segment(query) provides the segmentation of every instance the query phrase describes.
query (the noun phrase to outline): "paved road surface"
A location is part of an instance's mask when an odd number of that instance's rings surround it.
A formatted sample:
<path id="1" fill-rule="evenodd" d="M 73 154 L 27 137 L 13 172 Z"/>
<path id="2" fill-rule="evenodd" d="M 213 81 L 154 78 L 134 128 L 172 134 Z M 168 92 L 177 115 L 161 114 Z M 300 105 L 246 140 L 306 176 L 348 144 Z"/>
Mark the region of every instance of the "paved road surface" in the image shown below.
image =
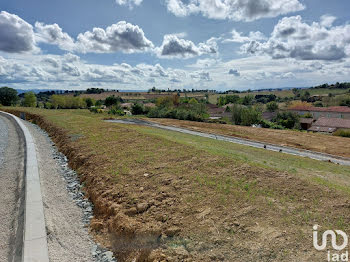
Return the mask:
<path id="1" fill-rule="evenodd" d="M 17 246 L 18 240 L 22 239 L 22 232 L 21 225 L 17 223 L 21 220 L 19 214 L 20 197 L 23 192 L 24 158 L 24 150 L 22 137 L 18 133 L 13 123 L 6 118 L 0 115 L 0 190 L 1 194 L 0 205 L 0 261 L 20 261 L 21 251 Z"/>
<path id="2" fill-rule="evenodd" d="M 329 161 L 338 164 L 343 165 L 350 166 L 350 158 L 344 158 L 332 155 L 325 154 L 313 151 L 305 150 L 298 149 L 290 147 L 274 145 L 250 140 L 233 137 L 220 135 L 201 132 L 191 130 L 172 126 L 161 125 L 147 121 L 135 119 L 124 119 L 122 120 L 105 120 L 108 122 L 143 125 L 152 127 L 157 128 L 189 134 L 209 138 L 224 141 L 245 145 L 257 148 L 264 148 L 267 150 L 275 151 L 298 156 L 311 158 L 316 160 L 323 161 Z"/>

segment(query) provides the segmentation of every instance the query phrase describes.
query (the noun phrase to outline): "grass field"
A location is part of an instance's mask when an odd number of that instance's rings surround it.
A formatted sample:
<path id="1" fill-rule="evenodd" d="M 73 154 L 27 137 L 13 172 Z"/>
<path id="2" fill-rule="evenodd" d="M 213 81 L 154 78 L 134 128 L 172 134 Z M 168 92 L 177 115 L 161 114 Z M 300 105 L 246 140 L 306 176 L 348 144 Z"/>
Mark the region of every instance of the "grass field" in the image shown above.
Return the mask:
<path id="1" fill-rule="evenodd" d="M 274 91 L 267 91 L 253 92 L 255 91 L 249 92 L 245 92 L 237 94 L 241 97 L 243 97 L 249 95 L 254 95 L 252 96 L 259 95 L 266 95 L 273 94 L 279 97 L 294 97 L 292 90 L 278 90 Z M 327 95 L 330 93 L 337 95 L 349 93 L 349 89 L 342 89 L 316 88 L 314 89 L 307 89 L 307 90 L 310 94 L 311 95 Z M 213 104 L 217 104 L 217 98 L 220 96 L 226 96 L 223 94 L 213 94 L 209 96 L 209 102 Z"/>
<path id="2" fill-rule="evenodd" d="M 312 246 L 312 225 L 319 224 L 324 229 L 340 229 L 350 232 L 350 168 L 317 161 L 184 134 L 134 125 L 127 125 L 103 122 L 104 114 L 93 114 L 85 110 L 51 110 L 16 108 L 16 112 L 27 111 L 30 118 L 48 131 L 62 151 L 69 157 L 70 165 L 78 171 L 88 194 L 95 206 L 91 230 L 95 238 L 104 245 L 113 249 L 119 261 L 325 261 L 325 253 L 317 252 Z"/>
<path id="3" fill-rule="evenodd" d="M 254 140 L 262 142 L 303 149 L 311 150 L 350 158 L 350 144 L 348 138 L 334 136 L 316 133 L 308 133 L 304 131 L 288 130 L 278 130 L 261 128 L 257 128 L 235 125 L 228 125 L 206 123 L 202 122 L 186 121 L 171 119 L 155 119 L 155 118 L 150 121 L 162 124 L 187 128 L 194 130 L 225 135 L 237 137 Z"/>

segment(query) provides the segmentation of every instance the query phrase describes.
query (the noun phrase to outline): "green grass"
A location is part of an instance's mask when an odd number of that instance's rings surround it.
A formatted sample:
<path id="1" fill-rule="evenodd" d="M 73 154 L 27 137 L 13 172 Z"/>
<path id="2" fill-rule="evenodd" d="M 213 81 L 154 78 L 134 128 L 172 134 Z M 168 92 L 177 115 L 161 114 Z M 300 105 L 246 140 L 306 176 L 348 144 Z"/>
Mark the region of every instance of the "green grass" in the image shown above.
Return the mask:
<path id="1" fill-rule="evenodd" d="M 350 194 L 350 167 L 338 165 L 326 162 L 319 161 L 308 158 L 300 157 L 272 151 L 250 147 L 228 142 L 215 140 L 181 133 L 146 127 L 134 126 L 128 127 L 134 129 L 144 134 L 156 136 L 178 143 L 191 146 L 197 149 L 204 150 L 214 155 L 229 157 L 233 160 L 242 163 L 242 162 L 252 166 L 260 167 L 278 171 L 282 171 L 297 175 L 302 176 L 324 186 L 341 190 Z"/>
<path id="2" fill-rule="evenodd" d="M 127 128 L 149 136 L 161 138 L 162 144 L 169 142 L 173 142 L 192 147 L 198 150 L 203 150 L 213 155 L 218 156 L 228 157 L 237 163 L 245 163 L 251 166 L 265 168 L 277 171 L 287 172 L 294 175 L 302 176 L 315 182 L 333 189 L 338 189 L 350 193 L 350 167 L 342 166 L 301 157 L 250 147 L 232 143 L 221 141 L 170 131 L 134 125 L 127 125 Z M 100 144 L 104 142 L 104 137 L 100 137 L 100 133 L 90 133 L 87 127 L 92 126 L 96 126 L 96 122 L 101 121 L 109 115 L 105 114 L 93 114 L 86 110 L 42 110 L 33 108 L 29 110 L 34 113 L 45 114 L 56 125 L 68 130 L 73 140 L 88 140 L 88 143 L 94 146 L 91 152 L 96 155 L 107 149 L 97 149 Z M 156 158 L 155 154 L 148 153 L 147 159 L 142 153 L 134 158 L 135 162 L 140 165 L 144 164 L 151 158 Z M 129 172 L 130 168 L 127 162 L 117 164 L 120 168 L 120 173 L 125 174 Z M 114 132 L 115 139 L 120 139 L 120 134 Z M 173 170 L 181 174 L 182 171 L 181 167 Z M 110 124 L 124 126 L 124 124 Z"/>

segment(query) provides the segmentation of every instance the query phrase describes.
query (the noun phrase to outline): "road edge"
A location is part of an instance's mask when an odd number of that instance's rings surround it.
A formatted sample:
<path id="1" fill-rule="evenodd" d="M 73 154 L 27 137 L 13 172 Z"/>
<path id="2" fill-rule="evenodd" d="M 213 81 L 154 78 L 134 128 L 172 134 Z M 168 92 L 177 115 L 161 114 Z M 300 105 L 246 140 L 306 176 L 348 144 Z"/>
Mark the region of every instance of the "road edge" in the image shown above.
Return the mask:
<path id="1" fill-rule="evenodd" d="M 44 212 L 41 190 L 37 158 L 36 153 L 35 143 L 33 138 L 29 131 L 19 118 L 6 112 L 0 111 L 3 115 L 14 120 L 23 133 L 25 142 L 25 161 L 24 165 L 25 171 L 25 196 L 24 219 L 22 262 L 49 262 L 48 248 Z"/>

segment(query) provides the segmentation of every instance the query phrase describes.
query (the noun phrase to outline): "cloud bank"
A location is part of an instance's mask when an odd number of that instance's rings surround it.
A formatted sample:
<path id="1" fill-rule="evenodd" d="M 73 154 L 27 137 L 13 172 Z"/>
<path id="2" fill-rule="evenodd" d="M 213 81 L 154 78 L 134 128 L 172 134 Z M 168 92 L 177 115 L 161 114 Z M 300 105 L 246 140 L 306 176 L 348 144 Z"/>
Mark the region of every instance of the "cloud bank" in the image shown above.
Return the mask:
<path id="1" fill-rule="evenodd" d="M 121 21 L 116 24 L 109 26 L 105 29 L 99 28 L 93 28 L 93 30 L 78 35 L 77 40 L 76 46 L 76 50 L 85 53 L 89 52 L 102 53 L 110 53 L 114 52 L 121 51 L 128 53 L 138 52 L 145 51 L 150 48 L 153 48 L 153 43 L 145 37 L 143 30 L 137 25 L 133 25 L 124 21 Z"/>
<path id="2" fill-rule="evenodd" d="M 178 0 L 166 0 L 167 7 L 168 11 L 179 17 L 188 16 L 192 14 L 201 14 L 206 17 L 213 19 L 228 19 L 236 21 L 251 21 L 262 18 L 273 17 L 289 13 L 303 10 L 306 7 L 297 0 L 192 0 L 188 1 Z"/>
<path id="3" fill-rule="evenodd" d="M 36 50 L 36 45 L 34 33 L 32 25 L 31 25 L 16 15 L 12 14 L 2 11 L 0 14 L 0 51 L 11 53 L 17 53 L 30 52 Z"/>
<path id="4" fill-rule="evenodd" d="M 62 31 L 62 27 L 61 29 L 57 23 L 48 25 L 38 22 L 35 23 L 35 27 L 36 35 L 35 33 L 36 41 L 38 42 L 42 42 L 50 44 L 58 45 L 61 49 L 70 51 L 74 50 L 75 46 L 74 40 L 66 33 Z"/>
<path id="5" fill-rule="evenodd" d="M 176 34 L 172 34 L 170 35 L 165 35 L 163 41 L 162 45 L 160 47 L 156 48 L 156 52 L 159 57 L 164 58 L 189 58 L 206 54 L 218 54 L 218 47 L 215 39 L 211 38 L 204 43 L 199 43 L 197 47 L 192 41 L 179 38 Z"/>
<path id="6" fill-rule="evenodd" d="M 292 58 L 303 60 L 322 60 L 331 61 L 340 60 L 349 56 L 350 52 L 350 25 L 348 24 L 340 26 L 332 26 L 335 19 L 334 17 L 322 17 L 320 22 L 314 22 L 310 24 L 303 22 L 301 16 L 283 17 L 274 28 L 269 39 L 265 42 L 257 41 L 252 41 L 243 45 L 241 49 L 243 53 L 262 55 L 268 55 L 275 59 Z"/>

